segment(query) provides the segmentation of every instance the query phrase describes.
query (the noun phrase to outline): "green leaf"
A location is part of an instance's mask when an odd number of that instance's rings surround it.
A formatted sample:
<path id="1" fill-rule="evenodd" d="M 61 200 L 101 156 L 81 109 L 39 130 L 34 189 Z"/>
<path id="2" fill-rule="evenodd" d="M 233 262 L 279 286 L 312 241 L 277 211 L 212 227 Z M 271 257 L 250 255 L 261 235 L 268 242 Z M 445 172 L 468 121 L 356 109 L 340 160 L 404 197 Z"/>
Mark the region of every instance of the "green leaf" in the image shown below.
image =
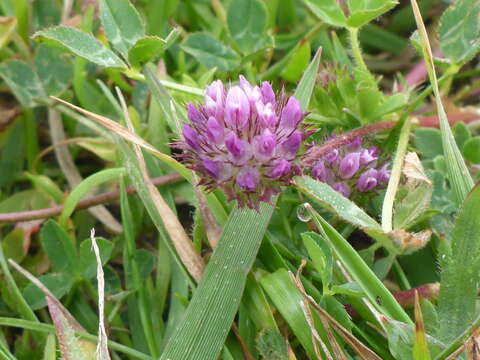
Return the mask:
<path id="1" fill-rule="evenodd" d="M 346 24 L 350 27 L 358 28 L 368 23 L 389 10 L 398 4 L 398 0 L 348 0 L 348 5 L 350 13 Z"/>
<path id="2" fill-rule="evenodd" d="M 17 21 L 18 20 L 14 17 L 4 17 L 0 23 L 0 49 L 1 49 L 8 44 L 11 39 L 11 38 L 14 33 L 16 27 Z"/>
<path id="3" fill-rule="evenodd" d="M 440 20 L 438 31 L 440 46 L 444 55 L 453 62 L 459 64 L 464 64 L 473 58 L 480 49 L 480 3 L 475 0 L 457 0 L 444 12 Z"/>
<path id="4" fill-rule="evenodd" d="M 147 279 L 153 270 L 155 265 L 155 257 L 149 251 L 142 249 L 135 249 L 133 252 L 133 260 L 138 268 L 134 271 L 138 271 L 138 278 L 136 282 L 132 267 L 131 265 L 128 270 L 125 274 L 128 284 L 133 284 L 133 289 L 140 286 L 139 282 L 143 282 Z"/>
<path id="5" fill-rule="evenodd" d="M 34 175 L 29 173 L 25 173 L 25 175 L 32 183 L 37 189 L 43 192 L 47 195 L 57 203 L 61 203 L 64 198 L 64 194 L 55 182 L 54 182 L 48 177 L 44 175 Z"/>
<path id="6" fill-rule="evenodd" d="M 318 68 L 319 70 L 320 61 L 322 50 L 323 49 L 319 48 L 310 64 L 304 73 L 295 91 L 294 96 L 300 103 L 301 107 L 303 111 L 307 111 L 309 104 L 317 78 Z"/>
<path id="7" fill-rule="evenodd" d="M 126 169 L 122 168 L 115 168 L 111 169 L 106 169 L 95 173 L 91 175 L 85 179 L 75 187 L 69 195 L 64 205 L 60 218 L 60 223 L 64 225 L 75 209 L 77 203 L 89 193 L 96 187 L 103 183 L 116 179 L 124 175 Z"/>
<path id="8" fill-rule="evenodd" d="M 256 347 L 263 360 L 288 360 L 288 348 L 286 340 L 280 333 L 278 330 L 267 328 L 259 333 L 256 340 Z"/>
<path id="9" fill-rule="evenodd" d="M 37 71 L 39 77 L 48 96 L 49 95 L 58 95 L 70 85 L 73 74 L 73 68 L 70 57 L 69 55 L 63 54 L 59 50 L 43 46 L 37 46 L 35 53 L 35 64 Z"/>
<path id="10" fill-rule="evenodd" d="M 341 218 L 360 228 L 381 231 L 381 228 L 379 224 L 354 203 L 334 190 L 327 184 L 317 181 L 309 176 L 295 177 L 295 185 L 303 193 L 317 202 L 326 205 L 335 211 Z"/>
<path id="11" fill-rule="evenodd" d="M 4 255 L 7 259 L 11 259 L 18 263 L 20 263 L 25 257 L 29 248 L 29 244 L 25 244 L 25 231 L 21 228 L 15 228 L 10 232 L 2 239 L 1 246 L 3 247 Z"/>
<path id="12" fill-rule="evenodd" d="M 436 100 L 436 104 L 442 138 L 443 149 L 447 166 L 448 176 L 455 198 L 457 204 L 461 204 L 474 186 L 474 182 L 456 143 L 451 129 L 449 123 L 445 109 L 443 105 L 436 73 L 433 60 L 433 56 L 428 38 L 428 35 L 417 4 L 415 0 L 412 0 L 412 6 L 418 30 L 418 34 L 421 42 L 421 49 L 433 91 Z"/>
<path id="13" fill-rule="evenodd" d="M 103 26 L 108 39 L 115 49 L 127 59 L 129 51 L 139 39 L 145 36 L 145 30 L 144 25 L 140 16 L 129 0 L 100 0 L 100 15 Z"/>
<path id="14" fill-rule="evenodd" d="M 306 351 L 310 358 L 316 358 L 315 353 L 313 348 L 311 331 L 304 314 L 302 307 L 303 297 L 295 285 L 286 269 L 281 269 L 273 273 L 264 276 L 260 279 L 260 283 L 271 300 L 282 316 L 286 321 L 297 339 Z"/>
<path id="15" fill-rule="evenodd" d="M 466 160 L 475 164 L 480 164 L 480 136 L 476 136 L 466 141 L 463 147 L 463 152 L 466 159 Z"/>
<path id="16" fill-rule="evenodd" d="M 90 279 L 96 275 L 97 268 L 97 264 L 95 254 L 93 250 L 91 239 L 86 239 L 80 244 L 79 259 L 79 270 L 81 274 L 84 279 Z M 101 237 L 97 237 L 96 240 L 99 249 L 100 255 L 102 262 L 102 266 L 106 264 L 108 261 L 112 252 L 114 243 Z"/>
<path id="17" fill-rule="evenodd" d="M 330 241 L 331 246 L 334 252 L 350 275 L 361 287 L 371 302 L 378 310 L 389 317 L 412 325 L 412 321 L 393 296 L 376 276 L 356 251 L 343 236 L 339 234 L 336 230 L 317 213 L 312 209 L 312 213 L 314 216 L 314 220 L 319 230 L 323 232 L 326 239 Z"/>
<path id="18" fill-rule="evenodd" d="M 442 259 L 441 280 L 439 302 L 439 338 L 446 343 L 452 341 L 468 327 L 475 316 L 475 307 L 478 290 L 478 283 L 480 279 L 480 234 L 480 186 L 477 185 L 467 197 L 458 214 L 452 234 L 451 247 L 451 255 L 446 255 L 446 259 Z"/>
<path id="19" fill-rule="evenodd" d="M 0 64 L 0 76 L 10 88 L 17 99 L 24 107 L 32 107 L 36 105 L 34 101 L 35 98 L 45 98 L 46 95 L 38 76 L 28 64 L 22 61 L 16 60 L 11 60 Z"/>
<path id="20" fill-rule="evenodd" d="M 54 294 L 57 299 L 61 299 L 65 295 L 68 293 L 73 285 L 74 280 L 71 274 L 63 273 L 50 273 L 45 275 L 40 276 L 38 279 L 41 282 Z M 23 292 L 25 299 L 33 311 L 43 308 L 47 305 L 44 294 L 37 286 L 32 283 L 26 286 Z"/>
<path id="21" fill-rule="evenodd" d="M 332 279 L 333 269 L 333 258 L 331 249 L 328 243 L 317 233 L 309 232 L 301 235 L 306 249 L 307 249 L 309 256 L 312 260 L 313 264 L 321 277 L 324 289 L 328 289 L 329 286 Z"/>
<path id="22" fill-rule="evenodd" d="M 341 27 L 345 27 L 347 20 L 343 11 L 338 1 L 334 0 L 304 0 L 309 9 L 318 17 L 325 22 L 331 25 Z"/>
<path id="23" fill-rule="evenodd" d="M 59 272 L 67 272 L 73 275 L 77 266 L 78 258 L 76 249 L 72 240 L 65 230 L 56 222 L 54 220 L 50 220 L 43 225 L 40 233 L 40 237 L 42 245 L 52 265 L 53 270 Z"/>
<path id="24" fill-rule="evenodd" d="M 420 128 L 415 131 L 415 146 L 419 153 L 420 153 L 425 157 L 432 159 L 439 155 L 443 154 L 443 148 L 442 144 L 441 133 L 438 129 L 428 128 Z"/>
<path id="25" fill-rule="evenodd" d="M 130 49 L 128 53 L 128 59 L 131 65 L 135 67 L 139 67 L 144 64 L 148 62 L 152 59 L 158 55 L 162 53 L 166 45 L 166 41 L 158 37 L 153 36 L 149 36 L 138 39 L 134 45 Z"/>
<path id="26" fill-rule="evenodd" d="M 464 122 L 457 122 L 452 128 L 455 140 L 459 148 L 462 149 L 466 141 L 470 139 L 472 136 L 471 130 L 467 126 Z"/>
<path id="27" fill-rule="evenodd" d="M 227 22 L 230 33 L 243 54 L 247 55 L 255 52 L 261 49 L 265 43 L 265 35 L 267 23 L 267 10 L 265 5 L 262 1 L 256 0 L 233 0 L 230 4 L 227 15 Z"/>
<path id="28" fill-rule="evenodd" d="M 297 49 L 280 75 L 286 80 L 293 83 L 297 82 L 305 71 L 310 61 L 311 55 L 311 47 L 309 41 L 300 40 L 302 41 Z"/>
<path id="29" fill-rule="evenodd" d="M 193 33 L 187 37 L 187 38 L 181 46 L 183 50 L 194 57 L 201 64 L 209 68 L 217 67 L 220 71 L 229 71 L 235 69 L 240 63 L 240 58 L 232 49 L 223 44 L 207 33 Z"/>
<path id="30" fill-rule="evenodd" d="M 388 339 L 390 352 L 396 360 L 413 360 L 413 352 L 415 333 L 415 327 L 411 324 L 407 324 L 389 319 L 385 319 L 384 324 Z M 434 357 L 440 353 L 443 349 L 444 345 L 436 339 L 428 335 L 426 335 L 429 350 L 431 355 Z"/>
<path id="31" fill-rule="evenodd" d="M 46 45 L 57 47 L 67 50 L 85 59 L 104 67 L 126 68 L 126 64 L 112 51 L 103 45 L 91 35 L 71 27 L 62 26 L 58 26 L 42 30 L 34 34 L 33 38 L 37 41 Z"/>
<path id="32" fill-rule="evenodd" d="M 271 205 L 262 203 L 258 212 L 250 209 L 234 209 L 224 227 L 221 237 L 198 286 L 181 321 L 170 338 L 161 357 L 161 360 L 216 360 L 222 348 L 239 306 L 248 273 L 252 265 L 274 209 Z"/>

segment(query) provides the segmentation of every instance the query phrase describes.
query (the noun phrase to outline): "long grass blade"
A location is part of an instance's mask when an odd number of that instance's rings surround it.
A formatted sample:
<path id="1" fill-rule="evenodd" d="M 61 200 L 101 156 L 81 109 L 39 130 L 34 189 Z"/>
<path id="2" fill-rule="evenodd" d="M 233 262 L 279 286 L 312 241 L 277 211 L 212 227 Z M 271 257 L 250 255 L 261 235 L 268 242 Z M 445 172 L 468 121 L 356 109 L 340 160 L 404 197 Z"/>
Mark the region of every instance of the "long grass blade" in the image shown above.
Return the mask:
<path id="1" fill-rule="evenodd" d="M 207 267 L 182 320 L 172 335 L 162 355 L 160 360 L 216 360 L 222 348 L 238 308 L 245 285 L 247 275 L 252 265 L 273 212 L 274 207 L 267 204 L 262 204 L 258 212 L 246 208 L 233 210 L 224 228 L 220 239 Z"/>
<path id="2" fill-rule="evenodd" d="M 342 235 L 310 207 L 310 211 L 317 226 L 319 231 L 329 240 L 331 245 L 339 259 L 350 275 L 361 287 L 371 302 L 381 313 L 396 320 L 404 322 L 408 324 L 413 324 L 413 322 L 400 305 L 355 250 Z"/>
<path id="3" fill-rule="evenodd" d="M 445 157 L 448 175 L 457 203 L 461 204 L 473 187 L 474 182 L 457 145 L 450 127 L 446 113 L 442 102 L 436 74 L 433 62 L 433 57 L 426 29 L 422 19 L 421 13 L 416 0 L 411 0 L 413 10 L 421 41 L 423 55 L 435 97 L 442 139 L 443 149 Z"/>

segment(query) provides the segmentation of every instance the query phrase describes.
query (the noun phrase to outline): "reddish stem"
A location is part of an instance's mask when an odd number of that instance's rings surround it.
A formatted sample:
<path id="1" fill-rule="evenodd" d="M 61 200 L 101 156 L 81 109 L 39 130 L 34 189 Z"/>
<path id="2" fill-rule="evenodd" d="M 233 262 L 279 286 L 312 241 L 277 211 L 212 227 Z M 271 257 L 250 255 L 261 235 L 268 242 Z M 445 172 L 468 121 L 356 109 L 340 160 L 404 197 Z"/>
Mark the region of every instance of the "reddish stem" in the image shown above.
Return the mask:
<path id="1" fill-rule="evenodd" d="M 407 290 L 397 292 L 393 293 L 393 295 L 400 305 L 404 308 L 408 309 L 413 308 L 415 301 L 415 292 L 418 291 L 418 295 L 420 299 L 434 300 L 438 298 L 440 287 L 439 283 L 428 283 L 430 284 L 425 284 L 418 287 Z M 349 315 L 353 318 L 358 317 L 358 314 L 354 308 L 350 304 L 346 304 L 345 308 Z"/>
<path id="2" fill-rule="evenodd" d="M 63 207 L 62 205 L 57 205 L 49 208 L 27 211 L 7 213 L 0 213 L 0 223 L 10 223 L 23 222 L 38 219 L 42 219 L 52 217 L 61 214 Z M 120 194 L 118 190 L 114 190 L 97 195 L 88 197 L 79 201 L 75 210 L 79 210 L 84 209 L 101 204 L 110 202 L 119 198 Z M 183 178 L 178 173 L 173 173 L 152 179 L 153 184 L 159 186 L 177 182 Z M 126 190 L 128 195 L 136 192 L 136 189 L 132 186 L 128 186 Z"/>
<path id="3" fill-rule="evenodd" d="M 380 122 L 355 129 L 349 132 L 345 133 L 330 140 L 318 146 L 314 146 L 308 153 L 305 157 L 303 161 L 305 165 L 311 165 L 323 156 L 333 150 L 342 146 L 346 145 L 351 142 L 358 137 L 364 137 L 371 134 L 381 131 L 390 129 L 394 127 L 396 123 L 394 122 Z"/>

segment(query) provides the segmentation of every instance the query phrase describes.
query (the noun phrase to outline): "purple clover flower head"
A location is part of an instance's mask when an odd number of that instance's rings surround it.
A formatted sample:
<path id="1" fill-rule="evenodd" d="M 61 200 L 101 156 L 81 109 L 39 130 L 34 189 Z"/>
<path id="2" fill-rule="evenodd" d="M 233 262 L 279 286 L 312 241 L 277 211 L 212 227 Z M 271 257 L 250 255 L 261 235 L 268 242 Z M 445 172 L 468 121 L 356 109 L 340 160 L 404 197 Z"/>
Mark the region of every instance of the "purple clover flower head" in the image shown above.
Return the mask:
<path id="1" fill-rule="evenodd" d="M 378 174 L 378 172 L 376 169 L 370 168 L 361 175 L 358 180 L 357 185 L 357 189 L 361 192 L 365 192 L 369 191 L 373 189 L 377 186 L 378 182 L 377 178 Z"/>
<path id="2" fill-rule="evenodd" d="M 348 153 L 340 162 L 339 167 L 339 174 L 342 179 L 348 179 L 352 178 L 359 169 L 360 167 L 360 153 L 358 152 Z"/>
<path id="3" fill-rule="evenodd" d="M 187 104 L 187 112 L 190 123 L 184 126 L 183 139 L 173 145 L 184 151 L 179 157 L 186 166 L 200 174 L 200 184 L 211 190 L 221 188 L 230 200 L 236 200 L 241 207 L 246 206 L 257 210 L 260 202 L 269 202 L 272 196 L 279 194 L 282 186 L 289 185 L 293 176 L 300 174 L 302 169 L 300 154 L 303 142 L 310 134 L 301 123 L 306 114 L 301 111 L 299 100 L 282 93 L 276 95 L 268 81 L 256 86 L 251 84 L 243 77 L 239 77 L 240 84 L 228 87 L 218 80 L 206 87 L 204 102 L 196 105 Z"/>
<path id="4" fill-rule="evenodd" d="M 316 179 L 329 185 L 334 189 L 346 197 L 351 197 L 355 195 L 355 190 L 358 192 L 365 192 L 374 191 L 380 188 L 384 188 L 390 177 L 389 163 L 384 163 L 379 169 L 377 165 L 380 155 L 380 151 L 376 146 L 367 147 L 363 147 L 361 138 L 356 138 L 354 141 L 339 148 L 332 150 L 321 157 L 311 166 L 310 171 L 311 175 Z"/>

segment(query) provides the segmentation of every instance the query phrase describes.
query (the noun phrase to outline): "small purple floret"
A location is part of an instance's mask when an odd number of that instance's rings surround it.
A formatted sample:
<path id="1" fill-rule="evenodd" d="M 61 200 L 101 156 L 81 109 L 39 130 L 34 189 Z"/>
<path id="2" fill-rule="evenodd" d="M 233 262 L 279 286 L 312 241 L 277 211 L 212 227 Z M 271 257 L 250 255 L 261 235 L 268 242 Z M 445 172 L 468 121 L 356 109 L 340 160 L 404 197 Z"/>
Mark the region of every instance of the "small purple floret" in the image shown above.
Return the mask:
<path id="1" fill-rule="evenodd" d="M 343 179 L 348 179 L 352 178 L 359 169 L 360 165 L 360 153 L 356 152 L 348 154 L 340 161 L 339 167 L 340 177 Z"/>

